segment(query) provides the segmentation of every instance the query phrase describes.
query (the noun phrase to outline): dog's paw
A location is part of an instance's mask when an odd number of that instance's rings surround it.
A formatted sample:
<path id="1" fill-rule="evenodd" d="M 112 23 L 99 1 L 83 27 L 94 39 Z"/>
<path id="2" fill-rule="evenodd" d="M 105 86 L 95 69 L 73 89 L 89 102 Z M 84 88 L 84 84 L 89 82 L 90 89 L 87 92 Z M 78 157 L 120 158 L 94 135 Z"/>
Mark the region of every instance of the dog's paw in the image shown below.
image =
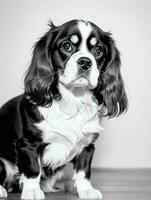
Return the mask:
<path id="1" fill-rule="evenodd" d="M 102 193 L 98 190 L 93 188 L 90 189 L 80 190 L 79 189 L 78 194 L 80 199 L 102 199 L 103 197 Z"/>
<path id="2" fill-rule="evenodd" d="M 0 185 L 0 198 L 6 198 L 7 197 L 7 193 L 5 188 L 4 187 Z"/>
<path id="3" fill-rule="evenodd" d="M 36 189 L 25 189 L 22 191 L 21 198 L 23 200 L 28 200 L 26 199 L 31 200 L 44 200 L 45 198 L 44 192 L 39 188 L 34 188 Z"/>

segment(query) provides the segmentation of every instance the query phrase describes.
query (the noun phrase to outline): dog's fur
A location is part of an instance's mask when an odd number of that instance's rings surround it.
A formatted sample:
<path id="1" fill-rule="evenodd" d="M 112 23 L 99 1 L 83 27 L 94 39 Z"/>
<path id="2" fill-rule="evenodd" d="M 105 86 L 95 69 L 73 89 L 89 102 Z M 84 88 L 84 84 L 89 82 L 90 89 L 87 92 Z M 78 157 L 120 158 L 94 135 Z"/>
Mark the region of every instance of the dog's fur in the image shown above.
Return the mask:
<path id="1" fill-rule="evenodd" d="M 53 191 L 55 182 L 60 171 L 67 163 L 72 162 L 75 173 L 73 178 L 77 192 L 80 198 L 89 199 L 102 199 L 101 192 L 93 188 L 90 182 L 91 168 L 91 163 L 94 151 L 94 143 L 102 129 L 100 122 L 103 116 L 113 117 L 119 115 L 127 110 L 127 98 L 120 70 L 120 54 L 110 33 L 105 32 L 93 23 L 80 20 L 73 20 L 57 27 L 50 23 L 50 29 L 34 46 L 33 54 L 30 66 L 26 74 L 24 83 L 25 87 L 25 93 L 12 99 L 0 108 L 0 197 L 7 197 L 6 189 L 10 191 L 15 189 L 19 183 L 22 192 L 21 199 L 44 199 L 44 191 Z"/>

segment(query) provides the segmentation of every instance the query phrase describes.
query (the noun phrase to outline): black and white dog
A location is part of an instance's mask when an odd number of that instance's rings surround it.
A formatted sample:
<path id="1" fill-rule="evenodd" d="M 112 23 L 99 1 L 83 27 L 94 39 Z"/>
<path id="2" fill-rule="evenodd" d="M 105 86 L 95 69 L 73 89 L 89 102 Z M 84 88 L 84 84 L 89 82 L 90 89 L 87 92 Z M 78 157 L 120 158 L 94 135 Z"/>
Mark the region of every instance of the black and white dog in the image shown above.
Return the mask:
<path id="1" fill-rule="evenodd" d="M 55 182 L 60 171 L 67 163 L 72 162 L 74 170 L 73 180 L 79 198 L 88 199 L 102 199 L 102 194 L 98 190 L 94 189 L 90 182 L 91 168 L 91 163 L 94 151 L 94 143 L 102 129 L 100 121 L 103 116 L 113 117 L 119 115 L 127 110 L 127 98 L 120 70 L 120 54 L 110 33 L 105 32 L 93 23 L 81 20 L 73 20 L 56 27 L 51 22 L 49 31 L 35 44 L 31 63 L 25 77 L 25 93 L 12 99 L 0 108 L 0 197 L 7 197 L 7 191 L 11 191 L 14 186 L 18 183 L 22 190 L 21 199 L 45 199 L 44 192 L 53 191 Z"/>

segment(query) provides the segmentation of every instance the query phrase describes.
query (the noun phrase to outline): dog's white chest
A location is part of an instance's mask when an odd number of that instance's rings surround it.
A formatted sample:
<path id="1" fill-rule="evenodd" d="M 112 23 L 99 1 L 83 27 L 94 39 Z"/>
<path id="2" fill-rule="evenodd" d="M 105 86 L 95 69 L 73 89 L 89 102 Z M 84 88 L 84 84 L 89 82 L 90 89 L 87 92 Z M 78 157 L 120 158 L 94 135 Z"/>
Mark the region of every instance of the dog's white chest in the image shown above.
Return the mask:
<path id="1" fill-rule="evenodd" d="M 99 133 L 102 129 L 97 111 L 98 107 L 96 103 L 91 100 L 88 96 L 83 99 L 73 98 L 75 99 L 69 98 L 68 101 L 62 101 L 62 100 L 54 102 L 50 108 L 45 108 L 39 107 L 39 110 L 45 119 L 37 125 L 40 130 L 42 130 L 42 135 L 44 143 L 49 144 L 45 147 L 42 159 L 42 163 L 45 165 L 49 165 L 54 169 L 57 167 L 65 164 L 75 157 L 75 155 L 81 152 L 83 148 L 92 142 L 94 133 Z"/>

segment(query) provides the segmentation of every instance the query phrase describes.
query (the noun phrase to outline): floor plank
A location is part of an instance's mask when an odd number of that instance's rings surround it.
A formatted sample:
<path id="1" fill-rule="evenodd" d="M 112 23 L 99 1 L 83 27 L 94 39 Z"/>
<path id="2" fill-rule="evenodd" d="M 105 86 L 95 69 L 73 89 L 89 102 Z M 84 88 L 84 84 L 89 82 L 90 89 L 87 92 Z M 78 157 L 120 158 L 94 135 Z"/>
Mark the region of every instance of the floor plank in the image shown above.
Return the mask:
<path id="1" fill-rule="evenodd" d="M 93 169 L 92 172 L 92 183 L 95 187 L 96 188 L 102 191 L 103 195 L 103 200 L 151 200 L 151 169 Z M 59 193 L 50 193 L 46 194 L 46 200 L 78 200 L 78 197 L 74 195 L 67 193 L 61 192 L 57 192 Z M 9 194 L 8 199 L 9 200 L 19 200 L 20 198 L 20 194 L 18 193 L 12 193 L 14 194 Z"/>

